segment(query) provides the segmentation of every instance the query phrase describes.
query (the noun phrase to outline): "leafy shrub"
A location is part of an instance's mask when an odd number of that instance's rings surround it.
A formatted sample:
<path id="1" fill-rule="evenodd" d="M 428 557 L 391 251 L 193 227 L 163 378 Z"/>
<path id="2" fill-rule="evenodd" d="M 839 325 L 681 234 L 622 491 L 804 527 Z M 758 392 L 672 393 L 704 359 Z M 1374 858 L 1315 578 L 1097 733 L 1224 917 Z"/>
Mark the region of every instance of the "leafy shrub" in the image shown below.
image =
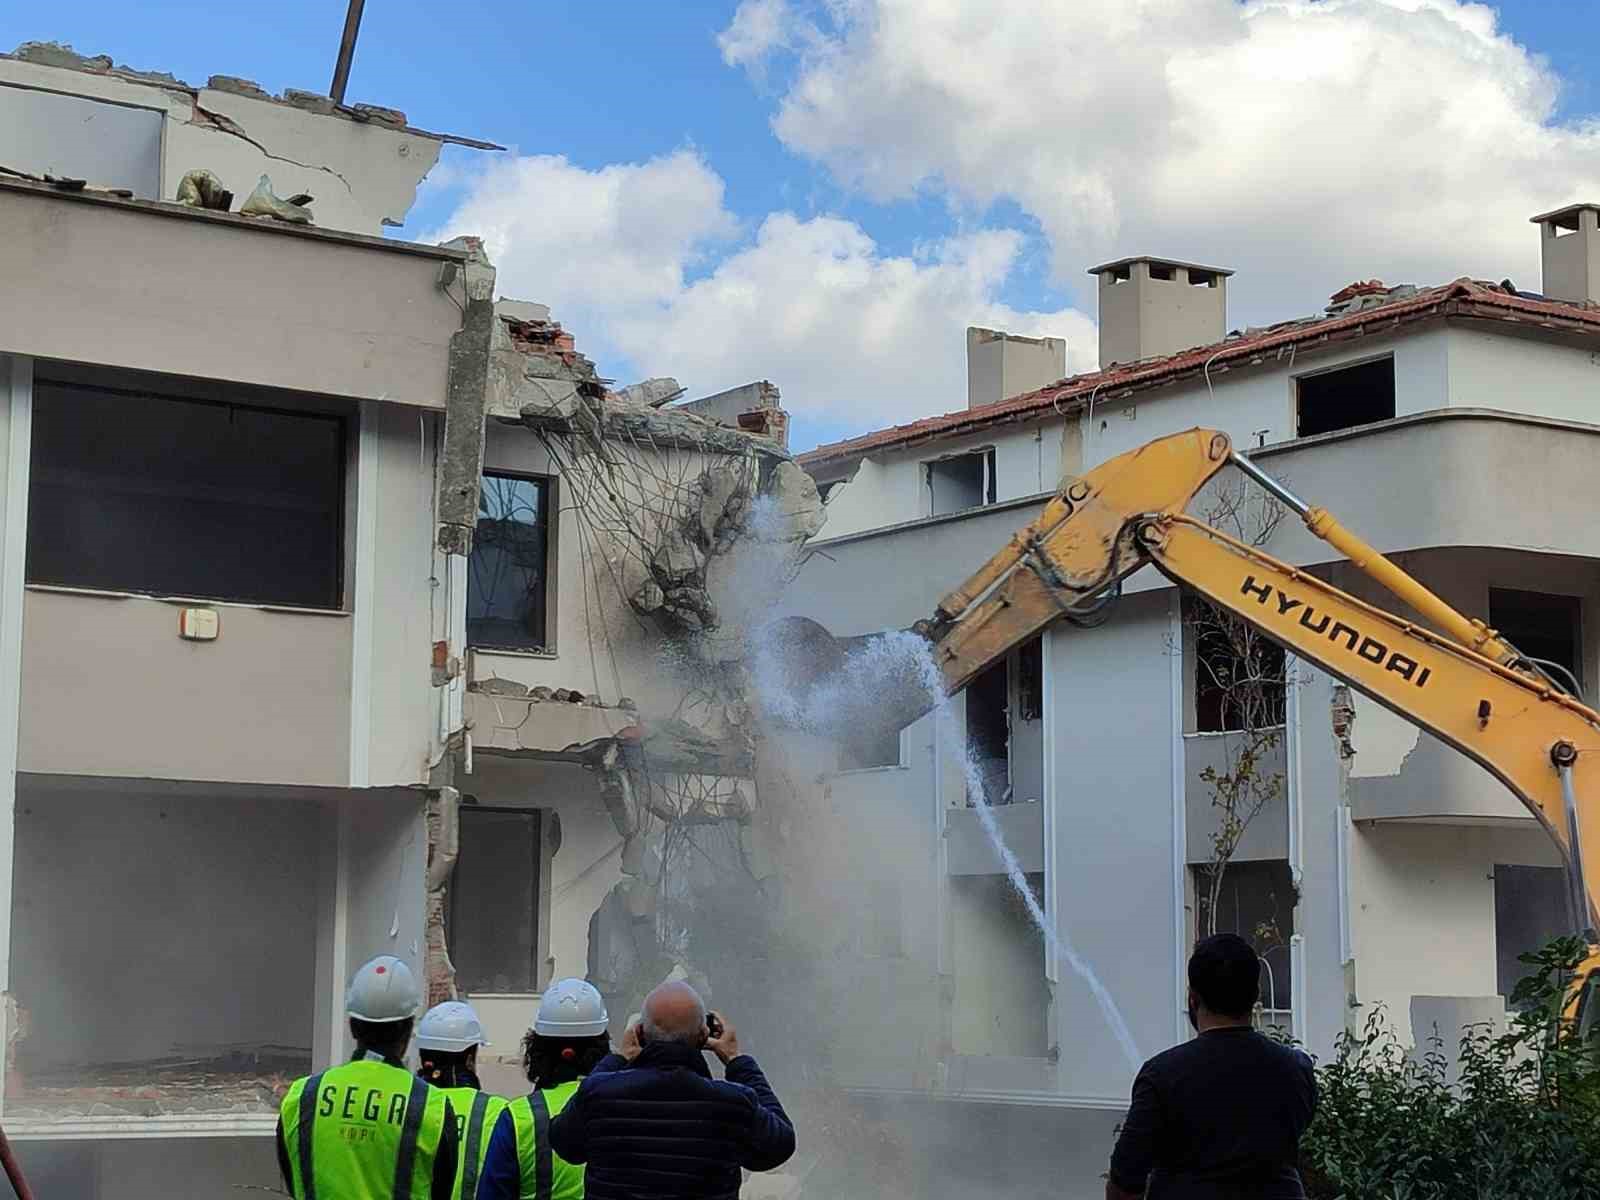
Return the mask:
<path id="1" fill-rule="evenodd" d="M 1573 1029 L 1560 1020 L 1563 991 L 1586 953 L 1583 941 L 1568 938 L 1520 959 L 1534 970 L 1515 988 L 1511 1005 L 1520 1011 L 1508 1033 L 1496 1037 L 1487 1027 L 1468 1027 L 1459 1043 L 1457 1080 L 1452 1087 L 1444 1045 L 1436 1036 L 1421 1055 L 1409 1055 L 1375 1012 L 1360 1035 L 1342 1034 L 1334 1060 L 1318 1068 L 1319 1110 L 1302 1143 L 1302 1168 L 1312 1200 L 1504 1200 L 1600 1197 L 1600 1071 L 1592 1045 L 1581 1044 Z"/>

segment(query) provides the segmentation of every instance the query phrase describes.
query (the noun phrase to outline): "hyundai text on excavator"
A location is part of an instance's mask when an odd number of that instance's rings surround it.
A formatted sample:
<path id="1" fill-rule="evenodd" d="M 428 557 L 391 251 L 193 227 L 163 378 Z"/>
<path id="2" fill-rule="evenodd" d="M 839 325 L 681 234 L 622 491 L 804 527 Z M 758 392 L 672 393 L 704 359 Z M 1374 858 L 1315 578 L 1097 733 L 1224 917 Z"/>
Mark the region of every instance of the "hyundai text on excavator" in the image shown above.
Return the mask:
<path id="1" fill-rule="evenodd" d="M 1576 775 L 1585 770 L 1590 791 L 1600 791 L 1600 714 L 1570 693 L 1544 665 L 1522 654 L 1483 622 L 1462 615 L 1319 507 L 1309 506 L 1233 448 L 1225 432 L 1199 428 L 1149 442 L 1066 482 L 1035 519 L 913 628 L 931 643 L 947 695 L 957 691 L 1011 650 L 1061 618 L 1080 624 L 1099 624 L 1125 578 L 1146 564 L 1243 620 L 1290 651 L 1426 730 L 1485 767 L 1517 796 L 1555 841 L 1566 863 L 1570 921 L 1591 947 L 1568 992 L 1564 1013 L 1584 1031 L 1600 1022 L 1600 948 L 1594 935 L 1600 902 L 1584 877 L 1584 862 L 1600 862 L 1600 813 L 1579 804 Z M 1420 616 L 1431 629 L 1378 608 L 1187 515 L 1183 510 L 1208 481 L 1231 464 L 1306 522 L 1306 527 Z M 931 706 L 918 698 L 896 714 L 903 726 Z"/>

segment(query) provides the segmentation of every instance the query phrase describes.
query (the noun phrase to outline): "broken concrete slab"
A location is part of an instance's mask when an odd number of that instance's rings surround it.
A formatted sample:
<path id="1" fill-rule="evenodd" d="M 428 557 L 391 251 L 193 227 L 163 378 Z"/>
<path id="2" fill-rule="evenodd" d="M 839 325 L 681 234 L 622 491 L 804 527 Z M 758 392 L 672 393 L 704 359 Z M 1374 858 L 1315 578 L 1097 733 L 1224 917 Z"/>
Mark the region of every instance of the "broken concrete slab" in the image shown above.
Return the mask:
<path id="1" fill-rule="evenodd" d="M 206 86 L 211 89 L 262 99 L 273 99 L 256 81 L 228 75 L 213 75 L 209 78 Z"/>
<path id="2" fill-rule="evenodd" d="M 522 322 L 549 321 L 551 311 L 549 306 L 538 302 L 509 299 L 502 297 L 495 302 L 496 315 L 503 320 Z"/>
<path id="3" fill-rule="evenodd" d="M 642 405 L 652 408 L 657 408 L 674 400 L 683 394 L 685 390 L 676 379 L 665 377 L 647 379 L 627 386 L 615 392 L 625 403 Z"/>

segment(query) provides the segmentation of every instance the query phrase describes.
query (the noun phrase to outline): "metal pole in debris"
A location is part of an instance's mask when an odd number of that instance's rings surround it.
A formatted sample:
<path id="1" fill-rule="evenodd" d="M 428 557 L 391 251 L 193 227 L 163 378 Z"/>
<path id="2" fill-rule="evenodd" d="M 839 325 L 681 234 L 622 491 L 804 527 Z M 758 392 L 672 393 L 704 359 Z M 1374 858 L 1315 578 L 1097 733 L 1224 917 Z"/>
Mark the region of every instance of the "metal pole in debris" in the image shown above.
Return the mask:
<path id="1" fill-rule="evenodd" d="M 11 1146 L 3 1131 L 0 1129 L 0 1163 L 18 1200 L 34 1200 L 33 1194 L 24 1177 L 20 1166 L 15 1157 Z"/>
<path id="2" fill-rule="evenodd" d="M 350 0 L 330 92 L 330 96 L 337 105 L 344 103 L 349 74 L 364 7 L 364 0 Z"/>

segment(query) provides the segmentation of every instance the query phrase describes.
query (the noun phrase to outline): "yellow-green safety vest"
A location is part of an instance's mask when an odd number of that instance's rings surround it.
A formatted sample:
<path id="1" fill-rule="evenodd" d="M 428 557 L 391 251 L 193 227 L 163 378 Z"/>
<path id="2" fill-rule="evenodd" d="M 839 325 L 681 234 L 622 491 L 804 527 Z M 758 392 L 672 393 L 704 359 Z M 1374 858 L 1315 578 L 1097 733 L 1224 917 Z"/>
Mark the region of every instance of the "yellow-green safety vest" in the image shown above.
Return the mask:
<path id="1" fill-rule="evenodd" d="M 457 1123 L 459 1149 L 454 1200 L 472 1200 L 476 1196 L 477 1182 L 487 1155 L 490 1138 L 497 1120 L 509 1104 L 507 1099 L 467 1087 L 441 1088 L 450 1103 Z"/>
<path id="2" fill-rule="evenodd" d="M 378 1060 L 364 1058 L 294 1081 L 279 1107 L 284 1144 L 291 1173 L 291 1190 L 297 1200 L 446 1200 L 432 1195 L 432 1172 L 444 1132 L 447 1108 L 446 1094 L 400 1067 Z"/>
<path id="3" fill-rule="evenodd" d="M 511 1102 L 510 1109 L 515 1127 L 518 1155 L 521 1200 L 581 1200 L 584 1196 L 584 1166 L 569 1163 L 554 1152 L 549 1141 L 550 1121 L 561 1112 L 579 1088 L 580 1081 L 574 1080 L 554 1087 L 535 1091 L 528 1096 Z"/>

